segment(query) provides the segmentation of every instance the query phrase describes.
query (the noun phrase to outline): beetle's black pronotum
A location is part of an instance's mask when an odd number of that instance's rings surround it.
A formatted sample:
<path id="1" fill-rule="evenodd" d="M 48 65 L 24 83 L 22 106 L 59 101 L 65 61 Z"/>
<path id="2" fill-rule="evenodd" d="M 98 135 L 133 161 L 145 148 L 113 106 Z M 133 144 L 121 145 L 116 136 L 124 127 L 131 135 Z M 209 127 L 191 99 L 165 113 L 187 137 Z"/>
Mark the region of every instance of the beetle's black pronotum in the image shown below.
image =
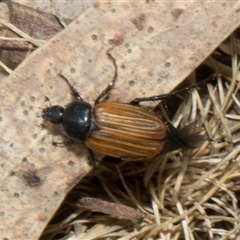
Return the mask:
<path id="1" fill-rule="evenodd" d="M 93 107 L 88 103 L 82 100 L 81 96 L 72 86 L 66 78 L 62 76 L 68 85 L 75 99 L 64 107 L 58 105 L 45 108 L 42 113 L 42 117 L 46 120 L 54 124 L 60 124 L 69 138 L 80 141 L 85 143 L 88 148 L 97 152 L 124 160 L 128 160 L 137 161 L 151 159 L 162 152 L 166 143 L 174 145 L 173 148 L 188 148 L 192 147 L 187 137 L 169 123 L 161 119 L 158 115 L 151 111 L 136 105 L 143 101 L 151 101 L 160 100 L 175 94 L 197 87 L 199 84 L 177 91 L 168 94 L 144 98 L 137 98 L 128 104 L 112 102 L 100 102 L 112 88 L 117 78 L 117 67 L 114 58 L 107 52 L 114 65 L 115 69 L 114 77 L 108 86 L 97 98 Z M 216 78 L 216 73 L 201 82 L 204 83 Z"/>

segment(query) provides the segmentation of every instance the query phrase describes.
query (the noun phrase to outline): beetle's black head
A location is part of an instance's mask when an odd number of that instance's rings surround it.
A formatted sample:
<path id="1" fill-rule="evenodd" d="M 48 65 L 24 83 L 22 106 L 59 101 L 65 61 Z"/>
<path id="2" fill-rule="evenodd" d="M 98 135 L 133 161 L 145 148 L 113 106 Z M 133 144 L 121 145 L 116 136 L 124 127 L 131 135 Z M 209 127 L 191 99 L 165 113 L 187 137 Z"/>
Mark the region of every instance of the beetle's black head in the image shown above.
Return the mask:
<path id="1" fill-rule="evenodd" d="M 92 108 L 90 104 L 83 101 L 76 100 L 71 102 L 64 107 L 57 105 L 43 109 L 42 116 L 45 120 L 55 124 L 60 124 L 63 129 L 65 134 L 70 138 L 80 141 L 85 141 L 91 131 L 98 129 L 92 118 Z"/>
<path id="2" fill-rule="evenodd" d="M 51 107 L 45 108 L 42 112 L 42 116 L 45 120 L 50 122 L 54 124 L 58 124 L 62 123 L 62 120 L 64 109 L 62 106 L 56 105 Z"/>

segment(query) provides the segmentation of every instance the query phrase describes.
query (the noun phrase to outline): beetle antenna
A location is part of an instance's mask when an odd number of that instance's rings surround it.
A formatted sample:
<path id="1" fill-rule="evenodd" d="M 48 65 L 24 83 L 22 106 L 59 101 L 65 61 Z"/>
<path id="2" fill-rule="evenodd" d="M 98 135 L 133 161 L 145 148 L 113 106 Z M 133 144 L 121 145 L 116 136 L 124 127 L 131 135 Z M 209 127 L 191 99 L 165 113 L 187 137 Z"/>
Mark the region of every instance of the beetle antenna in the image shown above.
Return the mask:
<path id="1" fill-rule="evenodd" d="M 67 78 L 61 73 L 59 73 L 59 76 L 66 82 L 69 87 L 72 94 L 77 100 L 83 101 L 79 93 L 78 92 L 73 86 Z"/>
<path id="2" fill-rule="evenodd" d="M 192 89 L 197 88 L 202 85 L 204 85 L 211 81 L 215 80 L 216 78 L 220 76 L 220 74 L 214 73 L 205 79 L 200 82 L 193 85 L 189 87 L 186 87 L 182 89 L 171 92 L 167 94 L 165 94 L 154 96 L 141 98 L 137 98 L 132 101 L 131 104 L 136 105 L 137 105 L 141 102 L 148 101 L 152 101 L 163 100 L 167 98 L 178 94 L 186 91 L 190 91 Z"/>
<path id="3" fill-rule="evenodd" d="M 45 102 L 49 102 L 47 103 L 51 106 L 50 107 L 52 106 L 50 100 L 46 95 L 45 98 Z"/>

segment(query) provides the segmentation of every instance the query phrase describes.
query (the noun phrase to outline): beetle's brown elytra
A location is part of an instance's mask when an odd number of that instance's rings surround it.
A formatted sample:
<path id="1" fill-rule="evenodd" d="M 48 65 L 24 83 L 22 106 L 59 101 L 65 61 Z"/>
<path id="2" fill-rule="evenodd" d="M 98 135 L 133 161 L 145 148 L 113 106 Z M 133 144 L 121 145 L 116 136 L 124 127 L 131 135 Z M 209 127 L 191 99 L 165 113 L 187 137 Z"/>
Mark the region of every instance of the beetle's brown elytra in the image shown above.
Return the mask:
<path id="1" fill-rule="evenodd" d="M 189 139 L 193 140 L 193 138 L 186 136 L 180 131 L 175 128 L 171 123 L 162 120 L 159 115 L 138 105 L 141 101 L 153 101 L 165 99 L 171 96 L 197 87 L 201 84 L 205 84 L 210 81 L 216 79 L 217 74 L 213 74 L 201 82 L 192 86 L 167 94 L 143 98 L 137 98 L 128 104 L 112 102 L 100 102 L 109 92 L 112 89 L 117 78 L 117 66 L 114 58 L 107 52 L 108 56 L 113 63 L 115 68 L 114 76 L 112 80 L 106 88 L 97 98 L 93 107 L 88 103 L 82 100 L 81 96 L 77 91 L 64 76 L 60 75 L 67 83 L 75 99 L 64 107 L 57 105 L 46 108 L 42 111 L 42 116 L 45 120 L 55 124 L 60 124 L 68 137 L 78 141 L 84 142 L 90 150 L 91 156 L 93 151 L 124 160 L 135 161 L 148 160 L 158 155 L 162 152 L 166 145 L 174 145 L 174 148 L 192 148 Z"/>
<path id="2" fill-rule="evenodd" d="M 93 131 L 86 141 L 86 146 L 92 149 L 97 149 L 97 151 L 105 155 L 108 155 L 125 160 L 146 160 L 154 157 L 162 151 L 164 144 L 162 140 L 166 137 L 167 130 L 165 125 L 161 119 L 152 112 L 138 107 L 125 104 L 103 102 L 96 105 L 93 110 L 93 115 L 96 123 L 100 129 L 99 131 Z"/>

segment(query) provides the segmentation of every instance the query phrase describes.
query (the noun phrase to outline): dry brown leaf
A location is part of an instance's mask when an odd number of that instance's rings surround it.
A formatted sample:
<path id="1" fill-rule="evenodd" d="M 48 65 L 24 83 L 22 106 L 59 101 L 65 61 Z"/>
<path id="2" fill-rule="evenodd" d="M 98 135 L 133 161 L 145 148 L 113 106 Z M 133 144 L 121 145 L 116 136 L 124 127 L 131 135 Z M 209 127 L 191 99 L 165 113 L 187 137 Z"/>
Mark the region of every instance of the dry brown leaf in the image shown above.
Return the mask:
<path id="1" fill-rule="evenodd" d="M 15 32 L 8 28 L 3 26 L 0 37 L 1 61 L 3 58 L 7 63 L 11 63 L 16 66 L 38 46 L 41 46 L 44 42 L 44 40 L 48 40 L 62 30 L 63 28 L 56 16 L 42 12 L 36 10 L 25 6 L 20 4 L 9 1 L 3 1 L 0 5 L 0 13 L 7 12 L 7 17 L 4 13 L 1 20 L 5 20 L 5 22 L 8 22 L 28 36 L 36 40 L 32 42 L 26 41 L 21 41 L 21 36 Z M 68 19 L 64 19 L 66 25 L 72 22 Z M 36 42 L 38 38 L 42 42 Z"/>
<path id="2" fill-rule="evenodd" d="M 114 216 L 117 218 L 124 218 L 130 220 L 135 223 L 137 224 L 141 224 L 143 219 L 146 215 L 137 211 L 136 209 L 129 207 L 125 205 L 102 200 L 97 198 L 93 198 L 81 196 L 76 202 L 75 204 L 77 207 L 81 207 L 91 210 L 89 211 L 100 212 Z"/>
<path id="3" fill-rule="evenodd" d="M 240 21 L 240 3 L 235 1 L 207 2 L 157 2 L 148 1 L 140 3 L 118 2 L 97 2 L 62 32 L 50 40 L 42 47 L 35 52 L 25 61 L 5 80 L 0 83 L 0 95 L 2 102 L 0 110 L 1 148 L 1 177 L 0 210 L 1 223 L 0 230 L 2 238 L 15 239 L 37 239 L 68 192 L 91 168 L 87 160 L 88 155 L 80 145 L 74 150 L 70 147 L 58 148 L 51 145 L 52 137 L 46 129 L 42 130 L 40 126 L 42 119 L 36 116 L 41 114 L 41 109 L 47 105 L 44 101 L 44 96 L 48 96 L 53 104 L 67 104 L 71 98 L 68 87 L 58 76 L 60 71 L 70 80 L 79 91 L 84 99 L 92 103 L 95 98 L 106 86 L 113 75 L 113 67 L 104 53 L 112 46 L 111 54 L 115 57 L 119 68 L 119 76 L 118 81 L 110 97 L 114 101 L 128 102 L 135 97 L 147 96 L 169 92 L 206 58 L 238 25 Z"/>

